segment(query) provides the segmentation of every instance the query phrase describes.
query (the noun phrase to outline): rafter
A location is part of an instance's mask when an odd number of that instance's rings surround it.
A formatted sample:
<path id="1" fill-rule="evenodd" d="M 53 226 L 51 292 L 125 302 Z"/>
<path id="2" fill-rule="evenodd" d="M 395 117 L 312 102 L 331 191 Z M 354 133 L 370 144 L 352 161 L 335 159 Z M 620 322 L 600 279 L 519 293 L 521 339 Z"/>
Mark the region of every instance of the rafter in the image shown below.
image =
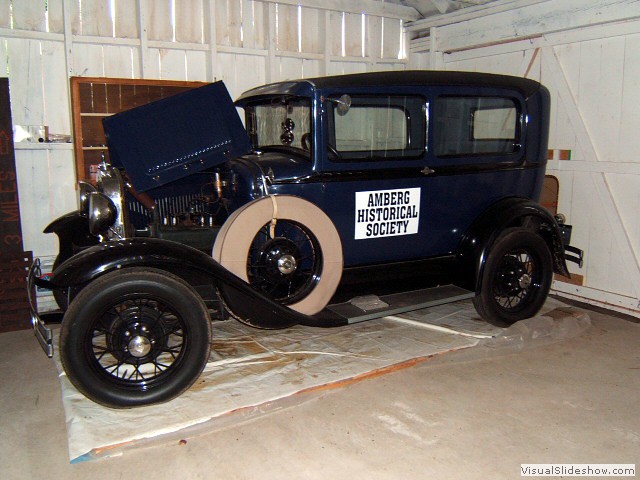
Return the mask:
<path id="1" fill-rule="evenodd" d="M 498 0 L 489 3 L 460 9 L 449 13 L 434 16 L 424 19 L 416 21 L 407 27 L 407 31 L 420 31 L 427 30 L 432 27 L 436 27 L 469 20 L 505 11 L 517 9 L 544 2 L 549 0 Z"/>
<path id="2" fill-rule="evenodd" d="M 430 0 L 433 5 L 437 8 L 441 15 L 442 14 L 449 13 L 455 9 L 454 3 L 450 0 Z"/>
<path id="3" fill-rule="evenodd" d="M 375 0 L 270 0 L 257 0 L 266 3 L 275 3 L 313 8 L 323 10 L 335 11 L 360 14 L 365 13 L 368 15 L 390 18 L 402 19 L 408 21 L 414 21 L 422 18 L 421 14 L 415 9 L 411 7 Z M 441 0 L 447 2 L 449 0 Z"/>

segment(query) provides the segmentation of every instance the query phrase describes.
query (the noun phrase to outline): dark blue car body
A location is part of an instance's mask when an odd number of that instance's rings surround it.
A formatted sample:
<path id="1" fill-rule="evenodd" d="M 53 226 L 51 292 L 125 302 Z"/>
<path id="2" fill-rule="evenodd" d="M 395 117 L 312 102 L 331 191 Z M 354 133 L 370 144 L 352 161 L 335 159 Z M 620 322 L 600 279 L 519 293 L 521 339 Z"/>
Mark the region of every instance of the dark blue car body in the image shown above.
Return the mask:
<path id="1" fill-rule="evenodd" d="M 546 168 L 549 107 L 549 92 L 538 83 L 530 80 L 471 73 L 470 72 L 394 72 L 322 78 L 267 86 L 246 92 L 235 104 L 242 107 L 263 96 L 289 95 L 312 98 L 315 121 L 312 162 L 275 154 L 247 157 L 258 161 L 264 170 L 273 170 L 273 180 L 269 193 L 301 196 L 321 207 L 334 222 L 342 240 L 345 267 L 405 261 L 455 254 L 474 221 L 490 206 L 505 199 L 518 198 L 538 201 Z M 425 128 L 427 137 L 425 148 L 410 158 L 394 157 L 382 159 L 364 158 L 351 161 L 339 161 L 331 157 L 324 146 L 330 141 L 329 118 L 331 104 L 322 100 L 344 94 L 380 96 L 412 95 L 421 98 L 425 109 Z M 427 146 L 433 145 L 438 126 L 426 123 L 434 119 L 432 110 L 440 97 L 505 97 L 513 100 L 522 119 L 518 140 L 522 147 L 510 154 L 438 155 Z M 414 235 L 361 239 L 354 239 L 355 192 L 387 190 L 421 188 L 418 231 Z"/>

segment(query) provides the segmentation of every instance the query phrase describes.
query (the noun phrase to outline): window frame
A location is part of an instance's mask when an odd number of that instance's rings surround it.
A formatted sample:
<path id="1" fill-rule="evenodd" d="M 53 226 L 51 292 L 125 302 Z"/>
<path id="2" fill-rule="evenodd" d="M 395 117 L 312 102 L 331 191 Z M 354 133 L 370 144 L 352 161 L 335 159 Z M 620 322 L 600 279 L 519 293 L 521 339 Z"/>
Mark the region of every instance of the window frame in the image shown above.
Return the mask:
<path id="1" fill-rule="evenodd" d="M 379 107 L 387 107 L 384 103 L 367 102 L 367 100 L 378 99 L 397 99 L 410 98 L 412 102 L 415 102 L 416 106 L 407 106 L 405 102 L 400 101 L 391 103 L 390 108 L 404 110 L 407 121 L 406 128 L 407 135 L 406 139 L 407 147 L 403 149 L 377 150 L 372 152 L 383 152 L 382 155 L 373 155 L 371 150 L 350 150 L 338 151 L 340 158 L 332 158 L 330 162 L 341 163 L 389 162 L 412 161 L 422 159 L 427 152 L 429 135 L 428 128 L 428 101 L 424 95 L 417 93 L 355 93 L 351 94 L 351 99 L 365 99 L 362 103 L 352 104 L 352 108 L 364 106 Z M 337 101 L 340 95 L 336 93 L 327 96 L 327 124 L 326 141 L 335 148 L 336 144 L 336 127 L 335 118 L 337 114 Z M 416 136 L 419 138 L 415 141 L 419 144 L 414 148 L 412 139 Z M 419 110 L 415 120 L 412 111 Z"/>
<path id="2" fill-rule="evenodd" d="M 434 125 L 433 131 L 430 137 L 430 150 L 435 158 L 443 160 L 467 158 L 477 161 L 484 159 L 493 159 L 498 158 L 502 160 L 514 161 L 514 157 L 519 157 L 523 154 L 525 141 L 526 130 L 525 126 L 526 122 L 524 105 L 522 101 L 514 95 L 507 92 L 503 93 L 484 93 L 480 94 L 466 93 L 443 93 L 436 96 L 432 103 L 433 112 L 431 113 Z M 453 98 L 474 99 L 499 99 L 511 101 L 516 111 L 515 130 L 515 139 L 489 138 L 475 138 L 473 118 L 476 112 L 480 110 L 488 110 L 492 108 L 483 108 L 473 107 L 469 109 L 471 119 L 468 126 L 468 141 L 480 144 L 484 142 L 511 142 L 513 146 L 513 151 L 495 151 L 443 153 L 438 151 L 437 134 L 436 130 L 440 124 L 438 117 L 438 108 L 442 99 L 449 99 Z M 511 107 L 494 107 L 498 109 Z"/>
<path id="3" fill-rule="evenodd" d="M 280 94 L 270 95 L 249 102 L 243 106 L 245 121 L 245 129 L 249 138 L 252 148 L 257 151 L 272 150 L 280 150 L 298 154 L 307 157 L 312 163 L 314 159 L 314 148 L 313 143 L 314 133 L 316 126 L 316 119 L 314 113 L 314 105 L 313 98 L 303 95 Z M 257 107 L 263 106 L 272 103 L 279 98 L 286 101 L 293 100 L 301 100 L 309 103 L 309 130 L 310 151 L 300 147 L 292 145 L 277 144 L 269 145 L 258 145 Z"/>

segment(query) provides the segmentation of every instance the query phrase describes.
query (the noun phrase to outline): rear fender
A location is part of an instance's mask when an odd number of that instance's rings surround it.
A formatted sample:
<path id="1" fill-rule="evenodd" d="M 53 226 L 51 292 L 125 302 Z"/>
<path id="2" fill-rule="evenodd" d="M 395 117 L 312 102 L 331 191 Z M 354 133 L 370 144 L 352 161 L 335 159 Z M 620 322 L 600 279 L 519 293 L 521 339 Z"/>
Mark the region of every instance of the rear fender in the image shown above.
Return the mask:
<path id="1" fill-rule="evenodd" d="M 313 323 L 313 320 L 308 317 L 276 303 L 261 295 L 248 284 L 227 270 L 209 256 L 193 248 L 174 242 L 157 239 L 144 238 L 135 238 L 115 241 L 89 248 L 75 255 L 55 270 L 50 280 L 51 285 L 55 288 L 82 288 L 97 278 L 109 272 L 130 267 L 146 267 L 164 270 L 178 275 L 191 284 L 205 281 L 219 290 L 224 299 L 231 299 L 234 306 L 234 313 L 251 325 L 262 328 L 283 328 L 297 324 Z"/>
<path id="2" fill-rule="evenodd" d="M 457 256 L 464 266 L 463 271 L 470 271 L 474 274 L 463 279 L 464 287 L 479 292 L 483 269 L 492 246 L 498 237 L 506 228 L 520 226 L 533 229 L 545 240 L 552 255 L 554 271 L 565 276 L 570 276 L 567 267 L 561 233 L 556 220 L 549 211 L 532 200 L 520 198 L 508 198 L 493 204 L 480 215 L 466 233 L 457 249 Z"/>

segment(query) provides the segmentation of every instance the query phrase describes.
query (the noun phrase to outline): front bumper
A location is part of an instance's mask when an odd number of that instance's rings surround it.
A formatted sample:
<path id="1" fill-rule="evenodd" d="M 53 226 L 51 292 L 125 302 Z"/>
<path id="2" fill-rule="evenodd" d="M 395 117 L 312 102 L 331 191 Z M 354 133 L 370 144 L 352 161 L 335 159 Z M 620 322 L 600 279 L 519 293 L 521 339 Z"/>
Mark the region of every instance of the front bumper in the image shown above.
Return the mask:
<path id="1" fill-rule="evenodd" d="M 53 355 L 54 351 L 52 330 L 48 328 L 38 314 L 35 294 L 36 280 L 41 276 L 41 268 L 40 259 L 36 258 L 30 267 L 27 279 L 27 289 L 29 301 L 31 321 L 34 329 L 34 333 L 44 351 L 50 359 Z"/>

